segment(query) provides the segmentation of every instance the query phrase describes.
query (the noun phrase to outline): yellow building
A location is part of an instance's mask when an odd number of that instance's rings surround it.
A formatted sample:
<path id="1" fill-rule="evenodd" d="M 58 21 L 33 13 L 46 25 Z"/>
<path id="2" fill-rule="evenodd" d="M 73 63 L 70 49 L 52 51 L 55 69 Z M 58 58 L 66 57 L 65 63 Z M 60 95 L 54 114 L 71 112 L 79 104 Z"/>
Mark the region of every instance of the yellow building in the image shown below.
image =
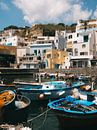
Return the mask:
<path id="1" fill-rule="evenodd" d="M 48 69 L 56 69 L 60 67 L 58 66 L 61 66 L 65 61 L 65 57 L 67 56 L 67 52 L 65 51 L 53 49 L 54 50 L 48 50 L 45 55 L 46 67 Z"/>

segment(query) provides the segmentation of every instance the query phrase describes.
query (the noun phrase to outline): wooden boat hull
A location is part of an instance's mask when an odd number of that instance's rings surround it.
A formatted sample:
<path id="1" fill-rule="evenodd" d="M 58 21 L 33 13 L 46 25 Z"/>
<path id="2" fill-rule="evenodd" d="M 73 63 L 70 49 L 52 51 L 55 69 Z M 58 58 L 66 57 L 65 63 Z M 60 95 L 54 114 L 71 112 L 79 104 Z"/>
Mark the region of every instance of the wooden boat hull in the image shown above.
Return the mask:
<path id="1" fill-rule="evenodd" d="M 97 126 L 97 102 L 96 97 L 90 98 L 90 97 L 85 99 L 76 98 L 71 96 L 67 96 L 64 98 L 62 98 L 58 100 L 50 102 L 49 104 L 48 102 L 48 106 L 55 112 L 57 117 L 58 117 L 60 126 L 63 128 L 66 127 L 71 127 L 69 128 L 75 127 L 76 129 L 76 127 L 80 128 L 83 127 L 83 128 L 91 126 Z M 87 94 L 87 98 L 88 97 L 87 93 L 86 93 L 85 97 Z M 93 93 L 88 93 L 89 94 L 90 94 L 89 96 Z M 89 100 L 92 99 L 94 100 Z M 93 94 L 92 96 L 94 96 Z M 83 96 L 84 98 L 84 95 Z"/>
<path id="2" fill-rule="evenodd" d="M 27 96 L 29 98 L 30 98 L 31 101 L 36 100 L 47 100 L 60 98 L 65 96 L 66 94 L 65 90 L 61 90 L 60 91 L 58 90 L 57 90 L 53 91 L 55 90 L 49 91 L 43 91 L 35 90 L 37 91 L 31 90 L 33 91 L 20 91 L 21 94 Z"/>
<path id="3" fill-rule="evenodd" d="M 21 95 L 20 99 L 18 99 L 16 98 L 14 103 L 14 107 L 10 109 L 4 109 L 3 116 L 3 122 L 14 124 L 25 122 L 26 122 L 29 114 L 30 103 L 31 103 L 30 99 L 26 98 L 28 97 L 22 96 Z M 24 106 L 20 108 L 19 109 L 19 104 L 17 108 L 16 103 L 18 101 L 26 104 L 24 105 L 26 106 Z M 20 105 L 22 105 L 21 103 Z"/>
<path id="4" fill-rule="evenodd" d="M 9 110 L 13 108 L 14 104 L 14 103 L 16 96 L 15 92 L 11 90 L 4 90 L 0 92 L 0 125 L 4 120 L 4 114 L 6 111 L 6 110 L 10 109 Z"/>
<path id="5" fill-rule="evenodd" d="M 36 84 L 35 84 L 27 83 L 29 84 L 25 83 L 20 83 L 22 84 L 18 83 L 16 85 L 18 86 L 17 91 L 17 92 L 21 93 L 21 94 L 26 96 L 32 100 L 32 101 L 35 100 L 48 100 L 61 98 L 65 96 L 70 93 L 71 89 L 75 88 L 73 87 L 78 87 L 78 88 L 83 85 L 85 84 L 80 82 L 78 83 L 74 83 L 72 87 L 67 85 L 66 84 L 64 81 L 54 81 L 45 83 L 44 84 L 45 85 L 47 86 L 45 88 L 43 88 L 43 84 L 41 84 L 42 85 Z M 49 86 L 53 85 L 54 82 L 54 85 L 57 87 L 51 88 Z"/>
<path id="6" fill-rule="evenodd" d="M 91 126 L 89 127 L 93 126 L 97 126 L 97 112 L 96 114 L 88 115 L 82 115 L 84 116 L 80 115 L 77 115 L 77 114 L 73 116 L 73 114 L 63 113 L 65 112 L 61 112 L 54 110 L 56 111 L 60 126 L 63 128 L 67 127 L 71 127 L 72 129 L 72 127 L 76 128 L 76 127 L 80 128 L 83 127 L 83 128 L 87 127 Z"/>
<path id="7" fill-rule="evenodd" d="M 0 84 L 0 91 L 9 90 L 14 90 L 15 89 L 15 85 L 13 84 Z"/>

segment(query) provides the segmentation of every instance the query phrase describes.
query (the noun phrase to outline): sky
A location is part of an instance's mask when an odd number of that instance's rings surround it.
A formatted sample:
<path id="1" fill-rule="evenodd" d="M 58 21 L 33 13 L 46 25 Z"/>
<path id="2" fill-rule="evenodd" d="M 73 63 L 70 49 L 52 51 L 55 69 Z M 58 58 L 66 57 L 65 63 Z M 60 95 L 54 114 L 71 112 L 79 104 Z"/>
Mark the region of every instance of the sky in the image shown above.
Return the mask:
<path id="1" fill-rule="evenodd" d="M 48 23 L 53 23 L 57 24 L 58 23 L 71 24 L 75 23 L 80 19 L 86 20 L 87 19 L 97 18 L 97 0 L 0 0 L 0 30 L 2 30 L 6 27 L 11 25 L 15 25 L 19 27 L 30 26 L 30 27 L 34 24 L 39 24 L 39 23 L 43 24 Z"/>

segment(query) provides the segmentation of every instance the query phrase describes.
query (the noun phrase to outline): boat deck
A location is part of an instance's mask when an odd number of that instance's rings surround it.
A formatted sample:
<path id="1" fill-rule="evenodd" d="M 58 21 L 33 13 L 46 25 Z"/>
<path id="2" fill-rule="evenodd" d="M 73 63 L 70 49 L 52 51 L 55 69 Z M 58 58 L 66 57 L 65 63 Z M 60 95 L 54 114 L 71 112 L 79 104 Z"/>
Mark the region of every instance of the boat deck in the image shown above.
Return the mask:
<path id="1" fill-rule="evenodd" d="M 93 102 L 81 100 L 77 100 L 73 102 L 69 102 L 65 100 L 61 102 L 58 103 L 61 105 L 56 105 L 56 109 L 57 108 L 65 110 L 68 110 L 80 112 L 87 112 L 97 110 L 97 105 Z M 81 103 L 81 104 L 80 105 L 80 103 Z M 86 103 L 86 104 L 85 105 L 85 103 Z"/>

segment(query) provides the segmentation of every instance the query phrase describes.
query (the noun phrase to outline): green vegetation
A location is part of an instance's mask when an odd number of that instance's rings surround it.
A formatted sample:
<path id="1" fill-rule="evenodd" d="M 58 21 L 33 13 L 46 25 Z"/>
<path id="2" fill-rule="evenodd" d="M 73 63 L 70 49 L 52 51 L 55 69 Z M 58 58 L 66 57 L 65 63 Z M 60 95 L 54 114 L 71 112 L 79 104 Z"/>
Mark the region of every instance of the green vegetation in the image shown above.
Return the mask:
<path id="1" fill-rule="evenodd" d="M 60 23 L 56 24 L 44 24 L 42 25 L 43 33 L 44 36 L 54 36 L 55 35 L 55 31 L 57 30 L 61 30 L 59 31 L 64 30 L 71 31 L 71 32 L 75 31 L 76 24 L 73 24 L 69 26 L 64 24 L 65 23 Z M 37 24 L 37 26 L 38 26 L 38 25 Z"/>
<path id="2" fill-rule="evenodd" d="M 18 27 L 14 25 L 10 25 L 10 26 L 4 28 L 4 30 L 13 29 L 28 29 L 31 28 L 27 26 L 23 27 Z"/>
<path id="3" fill-rule="evenodd" d="M 34 26 L 32 26 L 32 28 L 27 27 L 29 26 L 25 26 L 25 28 L 21 27 L 16 27 L 18 26 L 11 25 L 5 28 L 4 29 L 4 30 L 11 29 L 20 29 L 22 30 L 16 33 L 23 37 L 25 37 L 27 33 L 26 33 L 27 31 L 30 37 L 30 31 L 33 30 L 42 30 L 43 32 L 43 36 L 54 36 L 55 35 L 55 31 L 58 30 L 65 30 L 70 32 L 74 32 L 75 31 L 76 23 L 75 23 L 71 25 L 66 25 L 63 23 L 53 24 L 55 23 L 50 23 L 46 24 L 37 24 Z"/>

